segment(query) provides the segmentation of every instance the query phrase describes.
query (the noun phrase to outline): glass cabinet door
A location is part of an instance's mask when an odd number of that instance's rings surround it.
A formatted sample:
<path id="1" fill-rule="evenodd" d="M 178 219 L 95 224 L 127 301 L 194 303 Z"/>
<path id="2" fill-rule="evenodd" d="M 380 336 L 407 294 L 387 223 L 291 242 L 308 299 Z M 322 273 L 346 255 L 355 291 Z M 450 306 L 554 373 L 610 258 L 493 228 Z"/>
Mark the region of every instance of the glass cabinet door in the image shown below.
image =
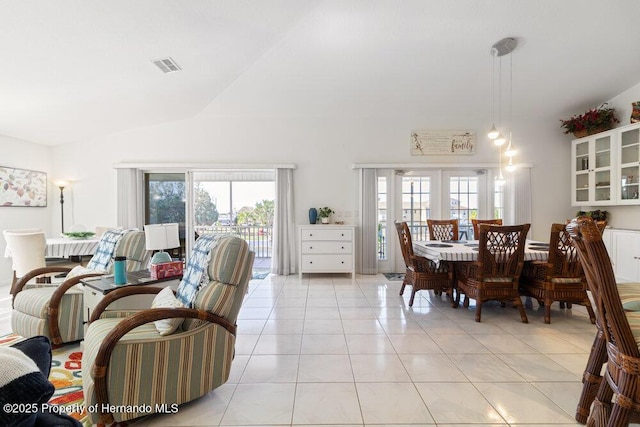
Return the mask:
<path id="1" fill-rule="evenodd" d="M 594 201 L 598 202 L 611 201 L 611 160 L 612 140 L 611 135 L 608 135 L 595 139 L 595 148 L 594 152 L 595 162 L 594 168 L 595 174 L 595 186 Z"/>
<path id="2" fill-rule="evenodd" d="M 589 202 L 589 141 L 583 141 L 575 145 L 575 168 L 574 172 L 575 176 L 575 194 L 574 196 L 575 202 Z"/>
<path id="3" fill-rule="evenodd" d="M 628 200 L 632 203 L 636 203 L 639 197 L 640 159 L 639 146 L 640 148 L 640 129 L 637 128 L 621 132 L 620 147 L 619 191 L 620 197 L 620 201 Z"/>

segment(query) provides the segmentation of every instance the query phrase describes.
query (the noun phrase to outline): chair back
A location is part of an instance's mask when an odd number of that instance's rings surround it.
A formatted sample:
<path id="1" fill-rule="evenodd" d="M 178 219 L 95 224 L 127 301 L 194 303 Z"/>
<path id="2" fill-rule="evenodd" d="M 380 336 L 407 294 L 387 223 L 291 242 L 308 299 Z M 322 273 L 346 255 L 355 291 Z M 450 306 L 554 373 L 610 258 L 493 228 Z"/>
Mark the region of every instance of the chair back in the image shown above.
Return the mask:
<path id="1" fill-rule="evenodd" d="M 246 241 L 236 236 L 221 234 L 202 234 L 196 242 L 186 267 L 185 273 L 176 293 L 176 298 L 186 306 L 208 311 L 235 323 L 251 276 L 254 256 Z M 186 319 L 182 329 L 189 330 L 199 326 L 203 322 L 196 319 Z"/>
<path id="2" fill-rule="evenodd" d="M 4 230 L 3 234 L 12 259 L 12 267 L 16 278 L 20 278 L 32 270 L 45 267 L 46 240 L 45 233 L 40 231 L 32 232 L 25 230 Z"/>
<path id="3" fill-rule="evenodd" d="M 551 225 L 548 259 L 547 263 L 551 270 L 549 271 L 551 278 L 584 278 L 584 272 L 582 268 L 576 247 L 573 243 L 570 235 L 566 228 L 565 224 L 556 223 Z"/>
<path id="4" fill-rule="evenodd" d="M 478 273 L 482 276 L 496 278 L 501 277 L 510 278 L 517 282 L 521 274 L 524 263 L 524 253 L 526 237 L 530 228 L 530 224 L 526 224 L 509 226 L 504 226 L 485 224 L 479 225 L 479 248 L 478 261 L 481 266 Z"/>
<path id="5" fill-rule="evenodd" d="M 398 234 L 401 249 L 406 268 L 412 266 L 411 258 L 414 254 L 412 244 L 412 240 L 410 231 L 408 226 L 406 222 L 395 222 L 395 226 Z"/>
<path id="6" fill-rule="evenodd" d="M 96 226 L 95 229 L 95 238 L 101 238 L 106 231 L 115 229 L 117 230 L 121 230 L 122 228 L 123 227 L 109 226 Z"/>
<path id="7" fill-rule="evenodd" d="M 429 240 L 458 240 L 459 238 L 458 228 L 459 224 L 458 219 L 438 220 L 434 220 L 428 219 L 427 221 L 429 233 Z"/>
<path id="8" fill-rule="evenodd" d="M 107 273 L 111 273 L 113 269 L 113 256 L 127 256 L 127 271 L 139 270 L 145 268 L 148 262 L 150 254 L 146 251 L 144 232 L 137 230 L 120 230 L 112 229 L 105 232 L 99 242 L 95 253 L 87 265 L 86 269 L 96 271 Z"/>
<path id="9" fill-rule="evenodd" d="M 479 234 L 478 225 L 480 224 L 484 224 L 503 225 L 503 223 L 502 219 L 471 219 L 472 223 L 474 239 L 478 239 Z"/>
<path id="10" fill-rule="evenodd" d="M 608 344 L 609 359 L 618 359 L 613 364 L 609 362 L 609 373 L 619 385 L 619 376 L 627 363 L 631 364 L 637 362 L 628 358 L 640 358 L 640 351 L 636 342 L 622 303 L 610 258 L 602 239 L 601 232 L 596 223 L 590 217 L 577 217 L 567 227 L 575 245 L 584 270 L 586 275 L 587 283 L 594 297 L 598 310 L 598 317 Z"/>

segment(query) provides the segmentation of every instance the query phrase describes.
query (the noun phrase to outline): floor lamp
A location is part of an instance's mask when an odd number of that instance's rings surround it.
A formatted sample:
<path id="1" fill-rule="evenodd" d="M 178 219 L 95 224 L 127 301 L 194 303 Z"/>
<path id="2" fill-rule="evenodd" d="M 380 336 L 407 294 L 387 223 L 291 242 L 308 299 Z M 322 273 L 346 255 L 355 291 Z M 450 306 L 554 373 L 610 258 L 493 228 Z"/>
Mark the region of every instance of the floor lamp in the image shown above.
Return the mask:
<path id="1" fill-rule="evenodd" d="M 64 196 L 63 191 L 65 187 L 69 185 L 70 184 L 66 181 L 59 180 L 54 183 L 59 187 L 60 191 L 60 195 L 61 217 L 61 233 L 64 233 Z"/>

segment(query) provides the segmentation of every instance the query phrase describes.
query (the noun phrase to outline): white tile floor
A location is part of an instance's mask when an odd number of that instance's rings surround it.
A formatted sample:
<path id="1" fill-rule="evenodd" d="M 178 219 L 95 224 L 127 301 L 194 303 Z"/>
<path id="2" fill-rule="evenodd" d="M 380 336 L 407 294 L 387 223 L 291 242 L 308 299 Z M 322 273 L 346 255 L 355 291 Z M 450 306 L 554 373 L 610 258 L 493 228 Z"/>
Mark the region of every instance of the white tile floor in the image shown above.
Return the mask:
<path id="1" fill-rule="evenodd" d="M 272 277 L 252 282 L 238 322 L 238 341 L 230 379 L 226 384 L 196 401 L 181 406 L 177 414 L 152 416 L 138 421 L 135 426 L 276 426 L 311 425 L 335 426 L 426 425 L 522 426 L 577 425 L 573 418 L 581 386 L 581 377 L 595 331 L 582 306 L 564 311 L 553 305 L 551 325 L 544 325 L 542 311 L 527 309 L 530 324 L 521 324 L 517 309 L 489 303 L 483 308 L 482 323 L 475 323 L 473 309 L 452 309 L 448 303 L 425 291 L 419 292 L 413 308 L 408 307 L 409 291 L 403 297 L 397 296 L 401 282 L 389 282 L 382 276 L 358 276 L 355 281 L 340 275 L 305 275 L 301 281 L 298 276 Z"/>

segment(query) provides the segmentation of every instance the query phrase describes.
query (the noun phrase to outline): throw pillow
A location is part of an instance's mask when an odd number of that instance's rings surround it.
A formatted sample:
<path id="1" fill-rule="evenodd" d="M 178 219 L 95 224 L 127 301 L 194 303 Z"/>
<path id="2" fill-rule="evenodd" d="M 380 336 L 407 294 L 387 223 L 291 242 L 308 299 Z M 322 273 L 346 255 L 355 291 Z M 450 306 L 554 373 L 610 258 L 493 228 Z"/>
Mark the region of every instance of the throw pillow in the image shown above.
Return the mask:
<path id="1" fill-rule="evenodd" d="M 170 287 L 166 287 L 156 295 L 150 308 L 181 308 L 185 306 L 175 297 L 171 288 Z M 185 318 L 170 318 L 168 319 L 163 319 L 155 321 L 155 326 L 160 335 L 164 336 L 172 334 L 183 322 Z"/>
<path id="2" fill-rule="evenodd" d="M 217 245 L 221 235 L 208 234 L 200 236 L 195 243 L 188 262 L 181 282 L 177 290 L 177 297 L 183 303 L 185 307 L 192 308 L 195 301 L 198 290 L 209 282 L 209 277 L 207 272 L 210 259 L 210 253 Z"/>

